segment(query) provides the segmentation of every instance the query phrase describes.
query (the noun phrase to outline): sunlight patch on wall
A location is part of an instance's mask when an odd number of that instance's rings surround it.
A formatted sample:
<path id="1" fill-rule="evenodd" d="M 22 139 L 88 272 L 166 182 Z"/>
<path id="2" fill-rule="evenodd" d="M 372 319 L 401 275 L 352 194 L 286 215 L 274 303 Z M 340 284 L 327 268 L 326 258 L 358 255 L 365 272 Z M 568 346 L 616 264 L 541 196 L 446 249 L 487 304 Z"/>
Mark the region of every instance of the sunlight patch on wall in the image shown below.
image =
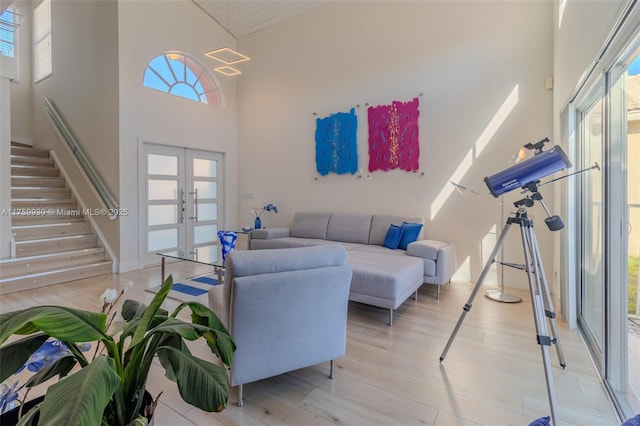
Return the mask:
<path id="1" fill-rule="evenodd" d="M 473 153 L 470 149 L 457 168 L 444 185 L 440 192 L 431 204 L 430 211 L 431 212 L 430 217 L 432 221 L 456 188 L 449 182 L 460 182 L 471 166 L 473 162 Z"/>
<path id="2" fill-rule="evenodd" d="M 491 254 L 495 247 L 497 241 L 496 228 L 495 223 L 483 238 L 481 244 L 482 264 L 483 269 Z M 488 273 L 485 278 L 484 283 L 485 284 L 497 286 L 498 284 L 497 267 L 495 261 L 491 266 Z M 496 260 L 500 260 L 500 256 L 498 252 Z"/>
<path id="3" fill-rule="evenodd" d="M 558 28 L 561 28 L 564 14 L 566 6 L 567 0 L 560 0 L 559 2 L 558 9 L 559 11 Z"/>
<path id="4" fill-rule="evenodd" d="M 467 256 L 462 262 L 452 277 L 457 281 L 465 281 L 470 282 L 471 280 L 470 257 L 471 256 Z"/>
<path id="5" fill-rule="evenodd" d="M 505 121 L 508 116 L 518 103 L 518 90 L 519 86 L 517 83 L 501 106 L 481 134 L 475 144 L 475 157 L 478 158 L 500 127 Z"/>

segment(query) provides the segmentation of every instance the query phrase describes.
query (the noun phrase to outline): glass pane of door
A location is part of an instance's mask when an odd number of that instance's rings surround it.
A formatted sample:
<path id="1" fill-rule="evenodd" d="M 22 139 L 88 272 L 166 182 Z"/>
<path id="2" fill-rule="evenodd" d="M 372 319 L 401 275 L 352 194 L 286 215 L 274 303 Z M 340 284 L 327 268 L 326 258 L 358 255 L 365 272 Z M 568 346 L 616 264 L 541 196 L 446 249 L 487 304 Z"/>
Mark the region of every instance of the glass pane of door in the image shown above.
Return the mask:
<path id="1" fill-rule="evenodd" d="M 580 245 L 579 257 L 580 261 L 580 304 L 579 317 L 581 325 L 586 334 L 593 353 L 602 366 L 604 345 L 604 284 L 605 280 L 604 245 L 603 173 L 582 173 L 580 177 L 579 201 Z M 603 165 L 603 102 L 599 97 L 582 115 L 581 133 L 582 137 L 582 150 L 579 160 L 579 169 L 586 169 L 596 162 Z"/>
<path id="2" fill-rule="evenodd" d="M 187 150 L 187 186 L 190 197 L 187 206 L 187 244 L 195 248 L 219 243 L 217 235 L 220 221 L 220 198 L 222 159 L 222 154 L 201 151 Z"/>
<path id="3" fill-rule="evenodd" d="M 145 155 L 144 164 L 145 168 L 143 186 L 145 204 L 142 210 L 146 213 L 145 220 L 145 236 L 143 252 L 143 265 L 157 264 L 158 259 L 155 253 L 161 251 L 183 249 L 185 241 L 185 235 L 183 215 L 184 187 L 184 149 L 145 144 L 144 149 Z"/>

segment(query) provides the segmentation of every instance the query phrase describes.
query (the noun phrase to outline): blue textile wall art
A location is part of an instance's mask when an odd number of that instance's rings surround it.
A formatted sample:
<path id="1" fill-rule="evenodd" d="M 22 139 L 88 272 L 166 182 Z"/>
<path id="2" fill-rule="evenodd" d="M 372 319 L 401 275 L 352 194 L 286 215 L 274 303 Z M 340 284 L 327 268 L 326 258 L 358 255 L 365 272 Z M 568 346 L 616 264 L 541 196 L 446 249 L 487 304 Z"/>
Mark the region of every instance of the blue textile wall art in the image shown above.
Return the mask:
<path id="1" fill-rule="evenodd" d="M 354 107 L 348 112 L 339 112 L 323 118 L 316 118 L 316 131 L 315 135 L 316 145 L 316 163 L 317 171 L 320 175 L 325 176 L 332 172 L 338 174 L 355 174 L 358 169 L 357 146 L 357 118 Z"/>

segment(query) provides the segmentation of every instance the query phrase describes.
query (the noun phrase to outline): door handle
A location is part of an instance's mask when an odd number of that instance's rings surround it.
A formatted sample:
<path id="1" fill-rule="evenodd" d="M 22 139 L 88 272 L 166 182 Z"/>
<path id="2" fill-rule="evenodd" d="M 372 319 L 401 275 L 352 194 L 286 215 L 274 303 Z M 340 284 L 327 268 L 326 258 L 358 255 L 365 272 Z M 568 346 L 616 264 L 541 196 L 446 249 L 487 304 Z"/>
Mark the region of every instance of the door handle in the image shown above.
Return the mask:
<path id="1" fill-rule="evenodd" d="M 190 195 L 194 195 L 194 216 L 188 218 L 193 220 L 198 223 L 198 191 L 196 187 L 193 192 L 189 192 Z"/>
<path id="2" fill-rule="evenodd" d="M 180 223 L 184 223 L 184 216 L 185 204 L 184 189 L 180 189 L 178 196 L 178 222 Z"/>

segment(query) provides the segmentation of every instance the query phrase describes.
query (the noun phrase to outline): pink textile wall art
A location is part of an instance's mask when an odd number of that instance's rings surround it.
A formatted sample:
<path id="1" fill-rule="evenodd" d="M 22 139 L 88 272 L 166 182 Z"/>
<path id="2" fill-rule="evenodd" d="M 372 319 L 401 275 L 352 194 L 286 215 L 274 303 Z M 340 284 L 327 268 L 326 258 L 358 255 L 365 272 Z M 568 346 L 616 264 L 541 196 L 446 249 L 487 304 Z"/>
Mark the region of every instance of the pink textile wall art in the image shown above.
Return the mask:
<path id="1" fill-rule="evenodd" d="M 389 105 L 381 105 L 368 108 L 369 142 L 369 171 L 400 169 L 407 171 L 417 171 L 419 167 L 419 128 L 418 124 L 419 114 L 419 101 L 417 97 L 407 102 L 394 101 Z"/>

